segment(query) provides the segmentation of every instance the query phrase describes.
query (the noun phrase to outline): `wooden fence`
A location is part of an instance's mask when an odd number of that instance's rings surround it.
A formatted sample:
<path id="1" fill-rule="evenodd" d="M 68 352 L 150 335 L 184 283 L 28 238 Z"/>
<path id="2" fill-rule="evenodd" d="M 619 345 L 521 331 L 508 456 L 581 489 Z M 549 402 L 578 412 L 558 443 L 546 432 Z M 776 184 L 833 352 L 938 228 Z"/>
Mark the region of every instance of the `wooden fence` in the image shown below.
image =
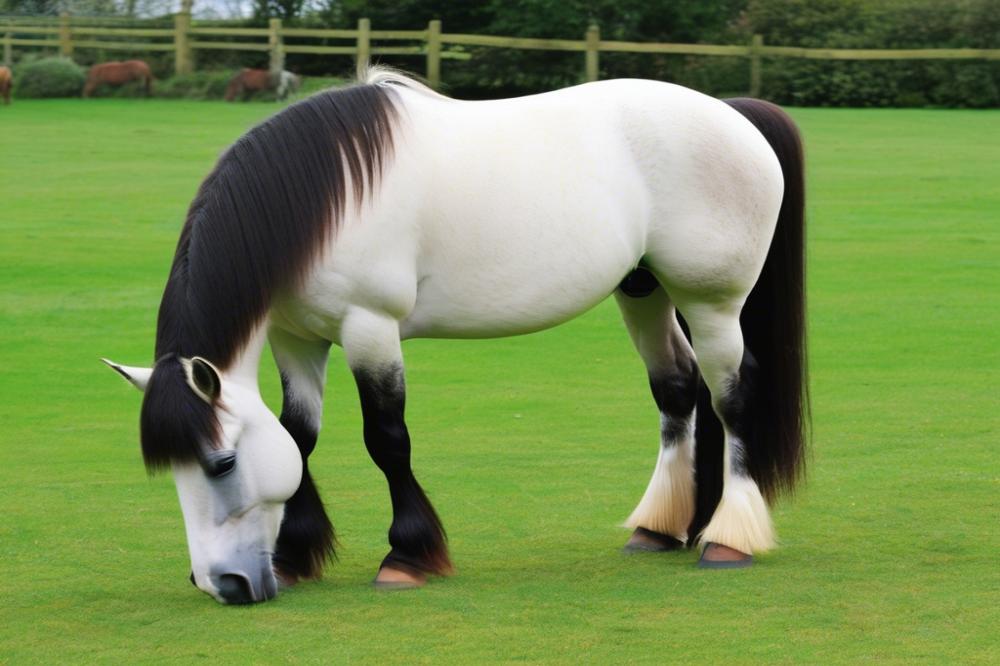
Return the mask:
<path id="1" fill-rule="evenodd" d="M 195 51 L 216 49 L 269 52 L 271 70 L 283 69 L 285 54 L 300 53 L 354 56 L 357 63 L 365 63 L 372 55 L 399 55 L 422 56 L 426 59 L 426 78 L 433 87 L 440 87 L 442 59 L 469 59 L 472 55 L 462 47 L 483 47 L 583 52 L 583 78 L 589 81 L 598 80 L 600 52 L 615 52 L 742 57 L 748 60 L 751 96 L 760 95 L 762 61 L 763 57 L 780 57 L 845 60 L 978 59 L 1000 59 L 1000 49 L 917 49 L 895 50 L 807 48 L 765 45 L 761 35 L 754 35 L 747 45 L 717 45 L 602 41 L 599 27 L 592 24 L 581 40 L 547 39 L 443 33 L 440 20 L 431 20 L 424 30 L 372 30 L 369 19 L 360 19 L 356 29 L 321 29 L 284 27 L 280 19 L 271 19 L 267 28 L 233 28 L 194 24 L 189 14 L 181 13 L 174 16 L 173 27 L 152 28 L 114 27 L 115 20 L 76 19 L 66 14 L 50 20 L 0 18 L 4 62 L 11 63 L 13 47 L 56 49 L 67 58 L 77 49 L 93 49 L 174 52 L 176 74 L 192 72 Z M 302 38 L 345 41 L 337 46 L 297 43 Z M 407 42 L 401 46 L 391 46 L 372 42 Z"/>

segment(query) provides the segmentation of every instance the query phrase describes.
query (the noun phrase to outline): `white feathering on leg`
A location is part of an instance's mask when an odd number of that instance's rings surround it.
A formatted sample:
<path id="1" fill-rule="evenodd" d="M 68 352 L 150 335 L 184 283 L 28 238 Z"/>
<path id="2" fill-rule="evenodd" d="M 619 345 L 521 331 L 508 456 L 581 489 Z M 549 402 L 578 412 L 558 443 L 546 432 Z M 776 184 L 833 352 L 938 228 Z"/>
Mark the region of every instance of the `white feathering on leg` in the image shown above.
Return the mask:
<path id="1" fill-rule="evenodd" d="M 695 495 L 692 452 L 694 421 L 693 416 L 689 423 L 688 432 L 674 443 L 661 446 L 654 473 L 640 502 L 623 525 L 630 528 L 640 527 L 656 532 L 669 535 L 682 541 L 686 540 L 688 526 L 693 516 Z"/>
<path id="2" fill-rule="evenodd" d="M 774 531 L 767 506 L 755 482 L 746 476 L 731 475 L 726 480 L 722 498 L 711 520 L 700 535 L 700 541 L 721 544 L 747 554 L 769 551 L 776 545 Z"/>

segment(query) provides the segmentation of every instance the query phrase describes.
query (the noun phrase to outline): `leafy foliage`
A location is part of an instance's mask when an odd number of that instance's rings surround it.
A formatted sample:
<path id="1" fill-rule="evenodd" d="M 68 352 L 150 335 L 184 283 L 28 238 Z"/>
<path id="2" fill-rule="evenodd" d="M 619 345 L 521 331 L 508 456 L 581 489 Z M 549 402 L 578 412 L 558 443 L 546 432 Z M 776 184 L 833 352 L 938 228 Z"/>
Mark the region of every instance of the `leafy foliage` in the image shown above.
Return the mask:
<path id="1" fill-rule="evenodd" d="M 746 5 L 746 0 L 720 0 L 708 3 L 697 0 L 491 0 L 479 3 L 443 3 L 438 0 L 331 0 L 320 14 L 325 22 L 340 27 L 352 27 L 364 16 L 378 29 L 412 29 L 424 26 L 431 17 L 440 19 L 445 32 L 582 40 L 589 25 L 599 24 L 603 39 L 638 41 L 708 42 L 727 39 L 729 26 Z M 465 97 L 496 97 L 530 93 L 577 84 L 583 77 L 583 59 L 579 53 L 488 48 L 468 48 L 471 61 L 447 61 L 445 81 L 450 93 Z M 718 86 L 732 89 L 731 75 L 734 62 L 729 59 L 707 77 L 703 62 L 676 56 L 660 57 L 641 54 L 603 54 L 601 60 L 602 78 L 631 76 L 669 80 L 726 81 Z M 399 59 L 397 65 L 419 69 L 419 61 Z M 734 89 L 746 87 L 742 80 Z"/>
<path id="2" fill-rule="evenodd" d="M 1000 48 L 1000 0 L 958 0 L 944 4 L 936 0 L 894 0 L 886 3 L 873 0 L 750 0 L 747 30 L 762 34 L 767 44 L 841 48 Z M 808 106 L 909 106 L 994 107 L 1000 105 L 1000 64 L 988 61 L 905 60 L 893 61 L 834 61 L 783 59 L 767 60 L 763 70 L 765 95 L 780 103 Z"/>
<path id="3" fill-rule="evenodd" d="M 221 71 L 203 70 L 188 74 L 175 76 L 158 83 L 155 89 L 155 95 L 159 97 L 204 100 L 218 100 L 223 98 L 227 84 L 234 74 L 234 71 Z"/>
<path id="4" fill-rule="evenodd" d="M 63 97 L 75 97 L 80 95 L 86 79 L 83 69 L 70 59 L 58 57 L 51 57 L 25 62 L 18 67 L 15 83 L 15 93 L 17 97 L 30 98 Z"/>
<path id="5" fill-rule="evenodd" d="M 713 0 L 484 0 L 480 2 L 443 2 L 439 0 L 253 0 L 254 16 L 244 23 L 258 27 L 277 16 L 288 26 L 354 28 L 360 18 L 369 18 L 375 30 L 412 30 L 424 28 L 430 19 L 441 19 L 444 32 L 582 40 L 589 25 L 599 25 L 602 39 L 647 42 L 746 44 L 759 32 L 767 45 L 844 48 L 1000 48 L 1000 0 Z M 919 106 L 994 107 L 1000 105 L 1000 60 L 924 60 L 840 61 L 773 58 L 764 60 L 762 96 L 780 103 L 809 106 Z M 490 98 L 532 93 L 577 84 L 584 78 L 584 60 L 580 52 L 449 46 L 469 58 L 446 60 L 442 66 L 445 92 L 464 98 Z M 747 58 L 665 55 L 601 52 L 600 78 L 637 77 L 669 81 L 719 96 L 747 94 L 750 84 Z M 51 14 L 66 6 L 76 13 L 127 11 L 128 2 L 113 0 L 0 0 L 0 12 Z M 351 56 L 292 53 L 286 55 L 286 68 L 306 76 L 351 75 L 355 67 Z M 268 67 L 268 53 L 202 49 L 196 53 L 198 69 L 228 70 L 243 67 Z M 376 60 L 417 72 L 425 70 L 423 55 L 376 56 Z M 173 69 L 171 54 L 136 54 L 149 62 L 160 79 Z M 83 64 L 127 55 L 83 49 L 78 54 Z M 312 39 L 302 43 L 343 46 L 343 40 Z"/>

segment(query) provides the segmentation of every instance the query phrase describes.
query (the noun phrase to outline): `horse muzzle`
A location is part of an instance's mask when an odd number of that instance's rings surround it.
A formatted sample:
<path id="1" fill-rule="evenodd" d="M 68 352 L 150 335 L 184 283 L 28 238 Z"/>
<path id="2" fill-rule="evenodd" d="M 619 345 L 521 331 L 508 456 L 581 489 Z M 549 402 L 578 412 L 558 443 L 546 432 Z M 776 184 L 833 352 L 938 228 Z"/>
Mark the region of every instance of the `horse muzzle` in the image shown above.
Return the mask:
<path id="1" fill-rule="evenodd" d="M 202 584 L 195 580 L 197 586 L 221 603 L 226 604 L 239 605 L 257 603 L 272 599 L 277 595 L 278 587 L 277 580 L 268 561 L 265 566 L 249 567 L 214 567 Z"/>

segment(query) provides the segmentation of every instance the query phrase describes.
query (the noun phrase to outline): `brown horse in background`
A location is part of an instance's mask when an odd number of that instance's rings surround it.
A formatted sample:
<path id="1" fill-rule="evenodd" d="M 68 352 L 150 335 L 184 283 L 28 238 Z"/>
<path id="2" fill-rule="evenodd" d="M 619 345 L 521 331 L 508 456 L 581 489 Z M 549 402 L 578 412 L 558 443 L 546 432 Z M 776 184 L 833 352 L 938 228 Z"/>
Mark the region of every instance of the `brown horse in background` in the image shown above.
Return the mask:
<path id="1" fill-rule="evenodd" d="M 233 77 L 227 86 L 225 97 L 225 101 L 234 101 L 236 97 L 242 95 L 244 99 L 254 92 L 272 90 L 276 92 L 278 99 L 284 99 L 289 93 L 293 92 L 299 88 L 301 81 L 300 77 L 287 71 L 274 72 L 264 69 L 258 69 L 244 68 Z"/>
<path id="2" fill-rule="evenodd" d="M 109 62 L 95 65 L 90 68 L 85 86 L 83 90 L 83 97 L 89 97 L 98 86 L 105 85 L 120 86 L 134 80 L 139 80 L 143 82 L 146 96 L 151 95 L 153 77 L 148 64 L 140 60 L 129 60 L 122 62 Z"/>
<path id="3" fill-rule="evenodd" d="M 5 105 L 10 104 L 12 81 L 12 77 L 11 70 L 5 66 L 0 66 L 0 97 L 2 97 Z"/>

